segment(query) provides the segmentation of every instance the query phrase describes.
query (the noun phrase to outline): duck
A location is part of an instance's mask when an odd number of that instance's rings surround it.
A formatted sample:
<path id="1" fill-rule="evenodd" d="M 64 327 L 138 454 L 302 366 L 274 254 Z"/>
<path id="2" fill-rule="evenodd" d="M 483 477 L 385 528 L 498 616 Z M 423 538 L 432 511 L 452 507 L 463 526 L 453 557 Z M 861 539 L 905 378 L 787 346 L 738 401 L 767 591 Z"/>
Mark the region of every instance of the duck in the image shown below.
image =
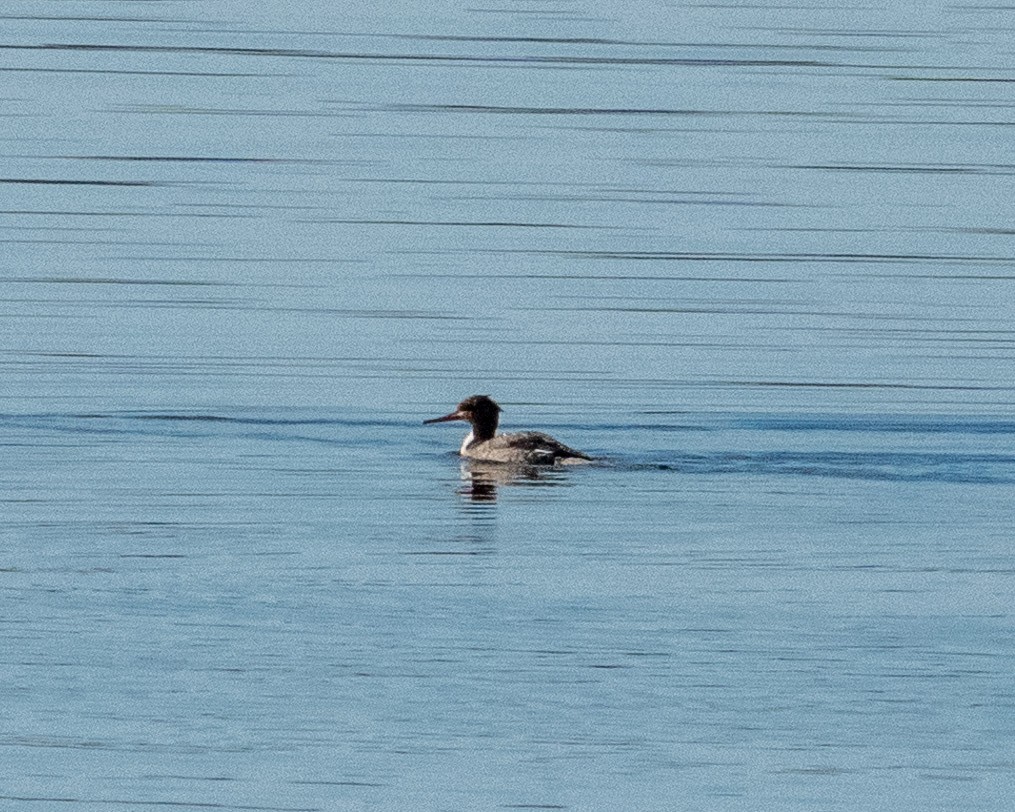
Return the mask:
<path id="1" fill-rule="evenodd" d="M 529 431 L 499 434 L 497 430 L 502 409 L 489 395 L 473 395 L 461 401 L 453 412 L 443 416 L 424 420 L 424 425 L 452 421 L 467 421 L 471 427 L 459 450 L 460 456 L 472 460 L 513 465 L 561 465 L 592 462 L 594 458 L 564 444 L 543 432 Z"/>

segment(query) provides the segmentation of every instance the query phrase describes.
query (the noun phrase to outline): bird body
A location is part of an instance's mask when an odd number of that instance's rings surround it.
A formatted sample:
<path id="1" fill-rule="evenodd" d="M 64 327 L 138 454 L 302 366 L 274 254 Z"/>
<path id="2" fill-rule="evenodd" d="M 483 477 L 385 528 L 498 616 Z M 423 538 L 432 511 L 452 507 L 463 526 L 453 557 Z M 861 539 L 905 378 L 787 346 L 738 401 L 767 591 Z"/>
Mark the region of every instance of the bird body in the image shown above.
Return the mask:
<path id="1" fill-rule="evenodd" d="M 461 456 L 480 461 L 519 465 L 551 465 L 572 464 L 592 461 L 591 457 L 560 442 L 545 433 L 530 431 L 502 434 L 497 433 L 500 408 L 492 399 L 484 395 L 468 397 L 460 403 L 455 411 L 445 416 L 424 421 L 430 423 L 460 420 L 469 422 L 472 428 L 462 444 L 459 452 Z"/>

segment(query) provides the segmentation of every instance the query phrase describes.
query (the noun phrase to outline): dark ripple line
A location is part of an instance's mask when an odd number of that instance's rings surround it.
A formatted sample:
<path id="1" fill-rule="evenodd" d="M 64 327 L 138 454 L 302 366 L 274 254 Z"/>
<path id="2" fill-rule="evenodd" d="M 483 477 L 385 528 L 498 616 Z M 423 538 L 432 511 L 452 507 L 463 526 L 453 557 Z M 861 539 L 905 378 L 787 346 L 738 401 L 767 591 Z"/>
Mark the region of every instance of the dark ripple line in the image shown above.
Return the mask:
<path id="1" fill-rule="evenodd" d="M 222 424 L 281 427 L 327 426 L 361 428 L 390 428 L 394 426 L 416 426 L 416 421 L 397 421 L 372 418 L 272 418 L 244 417 L 211 414 L 163 413 L 113 413 L 84 413 L 0 414 L 0 423 L 44 429 L 58 429 L 71 432 L 78 431 L 93 433 L 107 431 L 111 433 L 138 433 L 134 430 L 110 426 L 105 428 L 78 426 L 67 427 L 65 421 L 106 422 L 112 424 L 122 421 L 211 424 Z"/>
<path id="2" fill-rule="evenodd" d="M 305 159 L 293 158 L 210 156 L 136 155 L 73 155 L 62 154 L 41 156 L 35 155 L 13 155 L 8 157 L 37 159 L 41 158 L 63 160 L 78 160 L 120 162 L 168 162 L 270 164 L 295 165 L 345 165 L 344 161 L 324 159 Z"/>
<path id="3" fill-rule="evenodd" d="M 607 251 L 536 249 L 469 249 L 475 253 L 516 254 L 562 256 L 586 259 L 653 261 L 708 261 L 731 262 L 852 262 L 909 263 L 920 262 L 990 264 L 1015 264 L 1015 257 L 930 254 L 820 253 L 758 253 L 752 254 L 692 252 Z"/>
<path id="4" fill-rule="evenodd" d="M 830 381 L 801 381 L 729 380 L 725 381 L 702 382 L 718 386 L 731 387 L 814 388 L 847 389 L 919 390 L 940 391 L 1010 391 L 1014 387 L 1006 386 L 967 384 L 928 384 L 851 381 L 838 382 Z"/>
<path id="5" fill-rule="evenodd" d="M 650 65 L 698 67 L 798 67 L 813 68 L 902 70 L 919 68 L 918 66 L 840 63 L 820 60 L 741 58 L 643 57 L 575 56 L 533 56 L 488 56 L 445 54 L 370 53 L 345 52 L 309 49 L 262 48 L 227 46 L 188 46 L 82 43 L 47 43 L 38 45 L 2 44 L 0 49 L 19 50 L 144 53 L 153 54 L 207 54 L 237 56 L 360 61 L 399 61 L 445 63 L 471 63 L 595 65 Z"/>
<path id="6" fill-rule="evenodd" d="M 424 273 L 404 272 L 390 275 L 396 277 L 422 279 L 499 279 L 518 280 L 522 279 L 545 280 L 583 280 L 628 281 L 654 281 L 680 283 L 693 282 L 719 282 L 761 284 L 784 283 L 795 283 L 802 280 L 792 277 L 706 276 L 695 276 L 683 275 L 679 276 L 638 274 L 594 274 L 584 273 L 572 274 L 550 273 L 529 273 L 525 272 L 511 273 L 486 272 L 480 273 Z"/>
<path id="7" fill-rule="evenodd" d="M 253 812 L 320 812 L 321 807 L 287 807 L 231 804 L 227 803 L 192 801 L 148 801 L 132 799 L 94 799 L 71 797 L 47 796 L 22 796 L 0 795 L 0 800 L 7 800 L 25 802 L 69 803 L 78 804 L 104 804 L 120 806 L 158 807 L 249 810 Z"/>
<path id="8" fill-rule="evenodd" d="M 365 264 L 367 260 L 344 257 L 323 257 L 249 256 L 180 255 L 163 256 L 157 255 L 117 255 L 106 258 L 119 261 L 170 262 L 193 262 L 282 264 L 289 263 L 324 264 Z"/>
<path id="9" fill-rule="evenodd" d="M 194 287 L 224 287 L 229 288 L 238 287 L 248 289 L 262 288 L 275 289 L 311 289 L 323 287 L 322 285 L 291 283 L 262 283 L 207 280 L 169 279 L 148 279 L 105 277 L 84 277 L 80 278 L 70 277 L 55 276 L 51 277 L 15 277 L 5 280 L 10 283 L 33 284 L 67 284 L 100 285 Z M 16 301 L 7 297 L 4 301 Z M 60 353 L 54 355 L 66 355 Z"/>
<path id="10" fill-rule="evenodd" d="M 483 36 L 416 34 L 385 34 L 381 35 L 392 39 L 450 42 L 505 43 L 566 45 L 594 45 L 632 47 L 696 48 L 722 50 L 741 50 L 745 49 L 768 50 L 820 50 L 843 51 L 907 52 L 914 50 L 909 48 L 865 47 L 830 45 L 805 45 L 714 42 L 674 41 L 653 41 L 629 40 L 595 37 L 546 37 L 524 36 Z M 365 35 L 374 37 L 379 35 Z"/>
<path id="11" fill-rule="evenodd" d="M 954 484 L 977 484 L 1000 485 L 1015 484 L 1015 457 L 1002 455 L 894 452 L 725 452 L 706 454 L 678 453 L 642 462 L 620 463 L 620 467 L 630 467 L 636 470 L 654 470 L 693 474 L 785 475 L 897 482 L 934 482 Z"/>
<path id="12" fill-rule="evenodd" d="M 910 76 L 888 76 L 887 79 L 891 81 L 927 82 L 950 83 L 999 83 L 1006 84 L 1015 83 L 1015 78 L 968 77 L 932 77 Z"/>
<path id="13" fill-rule="evenodd" d="M 279 78 L 292 76 L 289 74 L 284 74 L 257 72 L 208 72 L 186 71 L 106 69 L 55 68 L 21 67 L 0 67 L 0 72 L 53 73 L 116 75 L 167 76 L 203 77 L 216 78 Z M 10 46 L 0 46 L 1 48 Z"/>
<path id="14" fill-rule="evenodd" d="M 964 175 L 1008 175 L 1015 171 L 1015 166 L 1002 164 L 998 165 L 912 165 L 816 164 L 811 165 L 786 165 L 785 168 L 806 170 L 905 173 Z"/>
<path id="15" fill-rule="evenodd" d="M 468 113 L 555 115 L 686 115 L 690 116 L 729 115 L 727 112 L 698 109 L 664 108 L 603 108 L 555 107 L 505 106 L 451 104 L 404 104 L 384 104 L 379 108 L 391 112 L 433 112 Z"/>
<path id="16" fill-rule="evenodd" d="M 254 215 L 196 215 L 187 213 L 181 214 L 175 214 L 156 212 L 128 211 L 117 211 L 113 210 L 105 211 L 52 210 L 51 210 L 5 209 L 0 210 L 0 215 L 27 216 L 57 216 L 64 217 L 68 216 L 83 217 L 192 217 L 208 216 L 229 217 L 250 217 Z"/>
<path id="17" fill-rule="evenodd" d="M 91 414 L 71 415 L 85 419 L 120 419 L 144 421 L 183 422 L 201 422 L 266 426 L 317 426 L 368 427 L 391 427 L 394 421 L 375 419 L 330 418 L 266 418 L 242 417 L 208 414 L 158 413 L 133 414 L 129 413 L 121 414 Z"/>
<path id="18" fill-rule="evenodd" d="M 399 219 L 317 219 L 308 222 L 340 224 L 387 225 L 405 225 L 455 227 L 496 227 L 519 228 L 564 229 L 615 230 L 627 230 L 623 227 L 581 224 L 499 221 L 435 221 Z"/>
<path id="19" fill-rule="evenodd" d="M 856 417 L 843 415 L 831 417 L 769 417 L 765 416 L 735 419 L 732 424 L 745 428 L 762 430 L 811 432 L 815 431 L 895 433 L 920 434 L 972 434 L 976 435 L 1015 434 L 1015 420 L 991 420 L 921 419 L 886 417 L 875 415 Z"/>
<path id="20" fill-rule="evenodd" d="M 166 184 L 155 181 L 135 181 L 127 180 L 121 181 L 99 180 L 57 179 L 25 178 L 0 178 L 0 184 L 54 185 L 112 186 L 125 187 L 154 187 Z"/>
<path id="21" fill-rule="evenodd" d="M 744 118 L 785 118 L 835 124 L 852 124 L 953 125 L 1004 126 L 1014 122 L 1006 120 L 993 120 L 981 121 L 940 119 L 934 120 L 871 115 L 867 116 L 835 112 L 802 110 L 738 110 L 679 108 L 574 108 L 433 104 L 389 104 L 378 107 L 368 107 L 362 109 L 379 109 L 386 112 L 476 113 L 493 114 L 600 116 L 678 116 Z"/>
<path id="22" fill-rule="evenodd" d="M 193 24 L 198 25 L 206 21 L 197 19 L 152 16 L 150 17 L 104 16 L 93 15 L 89 16 L 81 15 L 29 15 L 1 14 L 0 19 L 21 21 L 70 22 L 116 22 L 137 23 L 182 24 Z"/>

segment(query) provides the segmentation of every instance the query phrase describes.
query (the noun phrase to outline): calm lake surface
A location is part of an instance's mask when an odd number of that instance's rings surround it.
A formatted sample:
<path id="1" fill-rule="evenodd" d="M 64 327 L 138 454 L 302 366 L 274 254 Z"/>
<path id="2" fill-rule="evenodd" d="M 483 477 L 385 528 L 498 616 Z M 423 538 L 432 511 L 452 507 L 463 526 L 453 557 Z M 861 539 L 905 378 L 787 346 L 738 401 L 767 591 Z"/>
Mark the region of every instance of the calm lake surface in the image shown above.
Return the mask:
<path id="1" fill-rule="evenodd" d="M 1011 5 L 904 1 L 893 4 L 624 2 L 259 2 L 10 2 L 0 8 L 0 375 L 0 685 L 0 799 L 5 809 L 474 810 L 1008 809 L 1015 791 L 1015 94 Z M 540 428 L 601 459 L 591 466 L 535 474 L 465 466 L 456 455 L 464 425 L 421 426 L 475 392 L 500 401 L 505 428 Z"/>

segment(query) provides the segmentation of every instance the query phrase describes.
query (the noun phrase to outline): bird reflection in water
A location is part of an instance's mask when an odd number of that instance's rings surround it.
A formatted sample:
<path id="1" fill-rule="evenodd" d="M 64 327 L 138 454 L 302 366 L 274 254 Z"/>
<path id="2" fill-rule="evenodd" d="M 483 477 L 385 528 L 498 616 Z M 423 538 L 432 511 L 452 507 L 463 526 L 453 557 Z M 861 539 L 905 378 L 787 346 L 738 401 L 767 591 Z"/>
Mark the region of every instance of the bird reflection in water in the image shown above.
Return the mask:
<path id="1" fill-rule="evenodd" d="M 557 487 L 567 484 L 569 474 L 565 470 L 545 466 L 525 465 L 509 465 L 472 460 L 464 460 L 461 465 L 461 476 L 462 484 L 459 493 L 473 502 L 496 502 L 499 488 L 516 486 L 529 487 Z"/>

